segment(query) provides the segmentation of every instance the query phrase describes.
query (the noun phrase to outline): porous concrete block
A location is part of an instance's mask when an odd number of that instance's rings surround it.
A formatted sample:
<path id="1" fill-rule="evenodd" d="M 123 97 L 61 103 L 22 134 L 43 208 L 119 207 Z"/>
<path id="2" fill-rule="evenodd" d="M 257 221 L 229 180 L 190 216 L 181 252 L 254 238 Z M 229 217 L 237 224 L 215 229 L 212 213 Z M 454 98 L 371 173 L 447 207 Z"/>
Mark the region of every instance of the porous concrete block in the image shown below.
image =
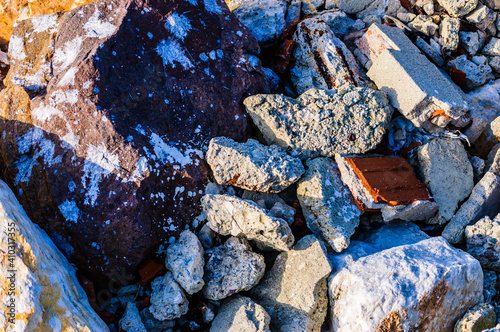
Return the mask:
<path id="1" fill-rule="evenodd" d="M 492 38 L 485 46 L 481 52 L 483 54 L 491 56 L 500 56 L 500 39 L 498 38 Z"/>
<path id="2" fill-rule="evenodd" d="M 487 329 L 495 327 L 496 323 L 496 316 L 494 308 L 491 304 L 484 303 L 475 306 L 469 309 L 466 313 L 455 325 L 454 332 L 478 332 L 483 331 Z"/>
<path id="3" fill-rule="evenodd" d="M 459 44 L 459 39 L 460 21 L 458 18 L 446 17 L 441 21 L 440 28 L 440 42 L 445 50 L 453 51 L 457 48 Z"/>
<path id="4" fill-rule="evenodd" d="M 477 4 L 478 4 L 478 0 L 436 0 L 452 17 L 461 17 L 469 13 L 476 8 Z"/>
<path id="5" fill-rule="evenodd" d="M 261 305 L 257 304 L 247 297 L 235 296 L 225 301 L 220 308 L 214 320 L 210 329 L 211 332 L 270 332 L 269 326 L 271 319 L 269 315 Z"/>

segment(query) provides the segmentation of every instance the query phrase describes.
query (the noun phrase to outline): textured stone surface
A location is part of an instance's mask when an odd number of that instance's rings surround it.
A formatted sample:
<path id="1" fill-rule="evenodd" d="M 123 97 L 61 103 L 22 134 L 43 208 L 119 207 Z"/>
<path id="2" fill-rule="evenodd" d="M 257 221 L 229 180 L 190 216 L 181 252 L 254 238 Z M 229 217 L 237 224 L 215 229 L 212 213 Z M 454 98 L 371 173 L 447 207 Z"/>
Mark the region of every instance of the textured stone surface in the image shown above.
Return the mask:
<path id="1" fill-rule="evenodd" d="M 415 19 L 409 24 L 412 28 L 428 36 L 431 36 L 435 34 L 439 27 L 432 19 L 432 18 L 426 15 L 417 15 Z"/>
<path id="2" fill-rule="evenodd" d="M 476 54 L 481 46 L 481 41 L 479 33 L 477 32 L 460 31 L 459 34 L 460 43 L 463 48 L 470 54 L 472 55 Z"/>
<path id="3" fill-rule="evenodd" d="M 355 204 L 352 194 L 342 181 L 339 169 L 335 162 L 327 158 L 317 158 L 307 162 L 308 169 L 304 177 L 297 185 L 297 196 L 301 205 L 308 227 L 318 238 L 326 241 L 335 251 L 340 252 L 349 246 L 349 239 L 354 233 L 355 229 L 358 225 L 361 212 Z"/>
<path id="4" fill-rule="evenodd" d="M 95 274 L 102 273 L 111 278 L 118 273 L 133 273 L 144 257 L 171 236 L 176 236 L 184 226 L 200 213 L 199 199 L 207 182 L 208 167 L 201 159 L 209 139 L 220 135 L 240 140 L 246 138 L 246 116 L 240 101 L 248 95 L 263 92 L 264 78 L 257 56 L 258 44 L 220 0 L 169 2 L 154 0 L 107 0 L 93 3 L 63 14 L 46 17 L 44 24 L 33 25 L 33 20 L 19 22 L 14 31 L 15 41 L 9 46 L 16 59 L 26 70 L 25 74 L 12 70 L 12 75 L 31 76 L 39 73 L 48 80 L 45 92 L 30 99 L 19 87 L 12 86 L 1 91 L 0 100 L 1 119 L 0 132 L 7 133 L 0 144 L 1 163 L 8 183 L 16 187 L 16 193 L 33 219 L 43 221 L 42 226 L 78 267 Z M 13 103 L 21 100 L 24 108 L 16 108 Z M 31 55 L 34 49 L 41 50 L 36 56 Z M 46 64 L 37 64 L 38 59 Z"/>
<path id="5" fill-rule="evenodd" d="M 492 69 L 489 65 L 485 64 L 477 64 L 467 59 L 467 55 L 465 54 L 458 57 L 451 63 L 449 65 L 450 68 L 455 68 L 461 70 L 466 73 L 466 79 L 464 87 L 469 90 L 474 89 L 483 85 L 493 78 Z"/>
<path id="6" fill-rule="evenodd" d="M 478 2 L 476 9 L 466 16 L 466 20 L 474 24 L 478 29 L 485 31 L 489 25 L 495 22 L 497 16 L 495 12 L 486 6 Z"/>
<path id="7" fill-rule="evenodd" d="M 417 152 L 419 165 L 419 169 L 423 176 L 423 180 L 427 185 L 439 207 L 439 214 L 446 220 L 450 220 L 453 216 L 458 207 L 458 204 L 469 196 L 474 186 L 472 166 L 469 161 L 465 150 L 461 142 L 457 139 L 437 138 L 418 148 Z"/>
<path id="8" fill-rule="evenodd" d="M 174 279 L 171 272 L 167 272 L 164 276 L 157 277 L 151 284 L 152 291 L 151 294 L 151 306 L 149 307 L 150 311 L 154 318 L 161 321 L 166 320 L 172 320 L 180 317 L 188 312 L 189 302 L 181 288 Z"/>
<path id="9" fill-rule="evenodd" d="M 331 271 L 326 255 L 326 251 L 322 243 L 312 235 L 308 235 L 300 240 L 292 250 L 281 254 L 277 257 L 271 270 L 267 272 L 260 284 L 251 291 L 250 296 L 253 300 L 265 308 L 271 316 L 271 329 L 278 331 L 319 331 L 327 313 L 327 278 Z"/>
<path id="10" fill-rule="evenodd" d="M 231 295 L 242 291 L 246 291 L 257 285 L 263 276 L 265 271 L 264 257 L 259 254 L 252 252 L 251 248 L 248 242 L 244 238 L 231 237 L 223 245 L 207 250 L 207 262 L 205 268 L 205 286 L 203 290 L 205 297 L 211 300 L 221 300 Z"/>
<path id="11" fill-rule="evenodd" d="M 204 251 L 202 245 L 195 234 L 188 230 L 184 230 L 180 235 L 179 239 L 168 247 L 166 254 L 166 268 L 172 272 L 174 278 L 181 287 L 189 294 L 193 294 L 201 290 L 204 285 L 203 277 L 204 257 Z"/>
<path id="12" fill-rule="evenodd" d="M 270 332 L 269 326 L 271 318 L 264 308 L 251 300 L 250 298 L 246 297 L 235 296 L 225 301 L 220 308 L 212 324 L 210 331 L 213 332 L 263 332 Z"/>
<path id="13" fill-rule="evenodd" d="M 436 0 L 451 16 L 456 17 L 460 17 L 466 15 L 476 8 L 478 0 Z"/>
<path id="14" fill-rule="evenodd" d="M 373 248 L 367 243 L 358 246 L 361 251 L 373 251 L 366 256 L 353 260 L 344 267 L 334 273 L 329 281 L 329 292 L 331 307 L 331 330 L 340 332 L 347 331 L 407 331 L 413 329 L 417 331 L 452 331 L 456 320 L 462 316 L 467 308 L 478 303 L 482 298 L 483 276 L 479 262 L 465 252 L 451 247 L 443 238 L 437 237 L 423 240 L 413 244 L 403 245 L 380 251 Z M 397 238 L 385 238 L 386 245 Z"/>
<path id="15" fill-rule="evenodd" d="M 284 219 L 289 225 L 293 223 L 296 211 L 293 207 L 288 205 L 278 194 L 272 194 L 256 192 L 245 190 L 242 195 L 243 199 L 252 201 L 256 203 L 261 207 L 268 210 L 268 215 L 278 218 Z"/>
<path id="16" fill-rule="evenodd" d="M 474 224 L 466 227 L 465 230 L 465 235 L 467 246 L 467 252 L 479 260 L 483 267 L 500 273 L 500 215 L 498 215 L 492 220 L 487 216 L 481 219 Z"/>
<path id="17" fill-rule="evenodd" d="M 286 251 L 293 245 L 294 239 L 288 224 L 285 220 L 267 215 L 266 210 L 259 207 L 256 203 L 235 197 L 220 195 L 213 195 L 207 194 L 202 199 L 203 209 L 207 216 L 209 228 L 222 235 L 243 236 L 255 242 L 259 245 L 282 251 Z"/>
<path id="18" fill-rule="evenodd" d="M 299 179 L 304 172 L 304 168 L 300 160 L 289 156 L 284 149 L 274 145 L 270 146 L 261 145 L 257 140 L 250 139 L 245 143 L 238 143 L 230 139 L 222 137 L 218 137 L 211 140 L 209 146 L 206 157 L 207 161 L 211 168 L 216 181 L 220 184 L 231 185 L 254 191 L 269 192 L 277 193 L 283 190 Z"/>
<path id="19" fill-rule="evenodd" d="M 318 156 L 333 157 L 335 153 L 363 153 L 374 148 L 381 142 L 392 113 L 392 108 L 388 105 L 388 101 L 384 94 L 368 88 L 353 88 L 346 90 L 324 90 L 312 89 L 299 96 L 296 100 L 282 95 L 256 95 L 245 99 L 244 103 L 249 114 L 254 122 L 261 131 L 268 144 L 275 144 L 291 151 L 292 156 L 297 156 L 302 159 L 313 158 Z"/>
<path id="20" fill-rule="evenodd" d="M 500 39 L 498 38 L 492 38 L 485 46 L 482 51 L 481 53 L 486 55 L 495 56 L 500 56 Z"/>
<path id="21" fill-rule="evenodd" d="M 137 306 L 133 302 L 129 302 L 126 306 L 125 312 L 119 322 L 120 330 L 127 332 L 147 332 L 146 328 L 142 322 Z"/>
<path id="22" fill-rule="evenodd" d="M 469 309 L 466 313 L 455 325 L 454 332 L 479 332 L 496 326 L 496 316 L 494 308 L 491 304 L 482 303 Z"/>
<path id="23" fill-rule="evenodd" d="M 150 310 L 151 306 L 143 309 L 140 313 L 141 319 L 145 327 L 148 332 L 161 332 L 170 331 L 169 329 L 174 327 L 176 323 L 176 320 L 170 320 L 160 321 L 154 317 Z"/>
<path id="24" fill-rule="evenodd" d="M 76 331 L 80 332 L 95 331 L 110 331 L 105 323 L 101 320 L 90 306 L 85 293 L 79 284 L 74 269 L 43 230 L 31 222 L 12 192 L 4 182 L 0 180 L 0 225 L 2 230 L 0 234 L 0 295 L 0 330 L 25 332 L 38 331 Z M 9 304 L 14 300 L 14 311 L 11 318 Z M 10 317 L 14 323 L 9 322 Z M 15 292 L 14 297 L 10 292 Z M 10 285 L 14 279 L 14 285 Z"/>
<path id="25" fill-rule="evenodd" d="M 440 42 L 445 50 L 454 50 L 458 47 L 459 43 L 459 38 L 460 22 L 458 18 L 453 18 L 447 16 L 441 21 L 440 28 L 439 33 L 440 31 Z"/>
<path id="26" fill-rule="evenodd" d="M 450 221 L 443 231 L 442 236 L 446 238 L 450 243 L 458 243 L 464 238 L 464 230 L 466 226 L 473 223 L 486 216 L 493 218 L 496 214 L 500 212 L 500 206 L 498 203 L 500 200 L 500 177 L 491 172 L 487 172 L 479 182 L 474 187 L 471 194 L 466 202 L 462 204 L 460 208 Z"/>
<path id="27" fill-rule="evenodd" d="M 295 64 L 291 71 L 291 77 L 294 85 L 298 93 L 301 94 L 312 88 L 331 89 L 338 89 L 347 88 L 351 85 L 358 86 L 364 83 L 360 76 L 358 66 L 353 55 L 340 39 L 336 37 L 326 22 L 321 19 L 313 17 L 305 20 L 298 24 L 297 29 L 293 37 L 296 46 L 293 55 L 295 60 Z"/>

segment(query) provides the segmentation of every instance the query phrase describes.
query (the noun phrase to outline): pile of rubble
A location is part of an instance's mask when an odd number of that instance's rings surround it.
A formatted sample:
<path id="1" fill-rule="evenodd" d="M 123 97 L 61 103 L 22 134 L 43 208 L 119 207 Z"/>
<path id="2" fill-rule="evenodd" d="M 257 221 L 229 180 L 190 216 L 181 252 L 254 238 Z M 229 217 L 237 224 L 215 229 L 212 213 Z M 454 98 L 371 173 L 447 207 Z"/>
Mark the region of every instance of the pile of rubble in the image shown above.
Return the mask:
<path id="1" fill-rule="evenodd" d="M 0 51 L 0 106 L 1 120 L 0 163 L 8 186 L 0 181 L 0 226 L 16 230 L 2 235 L 2 261 L 9 261 L 9 241 L 16 243 L 15 265 L 27 282 L 18 286 L 22 304 L 14 320 L 22 332 L 37 329 L 92 331 L 322 331 L 500 331 L 500 294 L 496 283 L 500 267 L 500 2 L 496 0 L 231 0 L 181 3 L 178 7 L 146 1 L 103 0 L 63 13 L 37 17 L 15 24 L 7 54 Z M 134 274 L 102 300 L 103 282 L 122 270 Z M 199 31 L 204 31 L 209 48 L 188 40 L 200 40 Z M 0 308 L 8 313 L 8 295 L 2 292 Z M 8 284 L 8 266 L 2 263 L 2 283 Z M 119 40 L 132 32 L 138 32 L 132 43 Z M 11 330 L 13 322 L 0 318 L 2 329 Z M 48 233 L 33 225 L 14 196 L 14 192 L 32 220 Z M 59 249 L 78 267 L 78 275 Z"/>

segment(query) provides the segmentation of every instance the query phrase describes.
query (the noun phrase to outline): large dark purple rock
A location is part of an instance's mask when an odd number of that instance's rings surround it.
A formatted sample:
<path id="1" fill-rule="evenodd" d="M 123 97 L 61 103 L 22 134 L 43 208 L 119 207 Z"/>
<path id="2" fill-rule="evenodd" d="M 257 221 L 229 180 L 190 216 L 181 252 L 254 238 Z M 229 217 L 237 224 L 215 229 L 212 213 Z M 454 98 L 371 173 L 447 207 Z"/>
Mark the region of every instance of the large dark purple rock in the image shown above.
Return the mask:
<path id="1" fill-rule="evenodd" d="M 242 107 L 242 100 L 247 96 L 265 91 L 264 75 L 256 55 L 259 51 L 257 42 L 230 12 L 222 0 L 186 0 L 170 1 L 148 0 L 108 0 L 93 3 L 67 12 L 21 22 L 15 26 L 10 50 L 13 60 L 7 83 L 9 87 L 0 93 L 1 133 L 0 153 L 6 179 L 15 189 L 20 200 L 32 219 L 45 229 L 59 247 L 84 271 L 113 278 L 118 274 L 134 272 L 138 265 L 164 241 L 177 234 L 201 212 L 199 201 L 207 181 L 208 168 L 202 157 L 210 139 L 216 136 L 226 136 L 240 141 L 247 136 L 247 117 Z M 30 56 L 33 49 L 47 52 L 36 57 Z M 32 99 L 21 89 L 15 85 L 22 85 L 29 93 Z"/>

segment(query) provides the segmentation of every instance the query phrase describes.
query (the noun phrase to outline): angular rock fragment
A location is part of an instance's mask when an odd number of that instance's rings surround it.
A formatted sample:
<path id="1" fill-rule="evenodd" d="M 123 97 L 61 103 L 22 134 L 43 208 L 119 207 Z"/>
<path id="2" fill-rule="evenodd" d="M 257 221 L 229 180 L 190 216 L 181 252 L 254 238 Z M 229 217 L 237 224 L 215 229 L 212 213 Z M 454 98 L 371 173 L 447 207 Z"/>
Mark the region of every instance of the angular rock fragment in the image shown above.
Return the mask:
<path id="1" fill-rule="evenodd" d="M 202 197 L 202 203 L 203 209 L 207 216 L 209 228 L 222 235 L 243 236 L 255 242 L 260 245 L 282 251 L 286 251 L 293 245 L 294 239 L 288 224 L 285 220 L 269 216 L 266 211 L 259 207 L 256 203 L 238 198 L 221 195 L 209 195 Z"/>
<path id="2" fill-rule="evenodd" d="M 244 238 L 231 237 L 221 246 L 207 250 L 207 262 L 205 268 L 205 285 L 203 293 L 207 299 L 214 300 L 220 300 L 239 292 L 248 290 L 257 285 L 263 276 L 265 271 L 265 265 L 263 256 L 253 252 L 248 242 Z"/>
<path id="3" fill-rule="evenodd" d="M 86 294 L 78 282 L 74 269 L 44 231 L 30 221 L 14 194 L 4 182 L 0 181 L 0 262 L 0 282 L 3 286 L 0 290 L 0 331 L 12 331 L 29 332 L 37 330 L 61 330 L 63 327 L 68 330 L 83 331 L 109 331 L 107 326 L 90 306 Z M 9 323 L 9 319 L 14 320 L 13 324 Z"/>
<path id="4" fill-rule="evenodd" d="M 172 328 L 175 326 L 176 320 L 167 320 L 161 321 L 155 318 L 151 312 L 149 307 L 147 307 L 141 311 L 140 312 L 141 319 L 145 327 L 148 332 L 164 332 L 165 330 L 169 331 L 168 329 Z"/>
<path id="5" fill-rule="evenodd" d="M 157 277 L 151 284 L 152 291 L 151 294 L 151 305 L 149 309 L 154 318 L 161 321 L 168 320 L 172 320 L 180 317 L 188 312 L 189 303 L 183 291 L 174 279 L 171 272 L 167 272 L 164 276 Z"/>
<path id="6" fill-rule="evenodd" d="M 484 303 L 475 306 L 469 309 L 461 319 L 457 321 L 454 328 L 454 332 L 468 332 L 483 331 L 496 326 L 496 316 L 494 308 L 491 304 Z"/>
<path id="7" fill-rule="evenodd" d="M 271 316 L 271 329 L 281 331 L 310 331 L 319 332 L 326 316 L 328 303 L 327 294 L 327 278 L 331 271 L 326 255 L 326 250 L 321 242 L 312 235 L 308 235 L 300 240 L 292 250 L 278 256 L 271 270 L 267 272 L 261 283 L 251 291 L 250 296 L 255 302 L 263 306 Z"/>
<path id="8" fill-rule="evenodd" d="M 479 261 L 484 268 L 498 272 L 500 272 L 500 213 L 492 220 L 487 216 L 481 219 L 474 224 L 466 227 L 465 230 L 465 235 L 467 246 L 467 252 L 479 260 Z"/>
<path id="9" fill-rule="evenodd" d="M 308 169 L 304 177 L 297 185 L 297 196 L 301 205 L 308 227 L 318 238 L 326 241 L 335 251 L 340 252 L 349 246 L 349 239 L 354 233 L 355 229 L 359 224 L 359 217 L 361 213 L 359 209 L 355 204 L 352 195 L 347 187 L 342 183 L 340 172 L 337 165 L 331 159 L 325 158 L 317 158 L 307 162 Z"/>
<path id="10" fill-rule="evenodd" d="M 224 136 L 239 140 L 247 138 L 247 118 L 240 101 L 245 96 L 265 91 L 264 75 L 256 56 L 259 50 L 257 42 L 220 0 L 168 2 L 147 0 L 106 0 L 92 3 L 69 12 L 17 22 L 9 48 L 14 62 L 11 72 L 10 86 L 0 92 L 0 131 L 7 133 L 0 143 L 4 173 L 33 219 L 43 221 L 42 226 L 77 266 L 95 275 L 112 278 L 123 273 L 132 274 L 149 253 L 171 236 L 176 236 L 200 211 L 199 201 L 208 179 L 202 151 L 211 137 Z M 12 84 L 20 84 L 27 89 L 34 86 L 45 89 L 44 93 L 29 97 L 24 90 Z M 23 100 L 23 109 L 14 107 L 13 100 Z"/>
<path id="11" fill-rule="evenodd" d="M 474 186 L 473 175 L 473 170 L 462 143 L 458 139 L 437 138 L 422 146 L 418 147 L 417 153 L 419 165 L 419 169 L 422 175 L 423 180 L 427 185 L 439 207 L 439 215 L 446 220 L 450 220 L 453 216 L 458 207 L 458 204 L 469 196 Z"/>
<path id="12" fill-rule="evenodd" d="M 486 6 L 480 3 L 479 3 L 475 10 L 465 17 L 467 21 L 472 23 L 479 29 L 485 31 L 489 25 L 495 22 L 496 17 L 496 13 Z"/>
<path id="13" fill-rule="evenodd" d="M 324 90 L 310 89 L 295 100 L 282 95 L 257 95 L 246 98 L 244 102 L 247 110 L 253 121 L 261 131 L 268 144 L 274 144 L 290 150 L 292 155 L 305 159 L 321 156 L 332 157 L 337 153 L 364 153 L 376 147 L 381 141 L 392 114 L 392 110 L 384 94 L 368 88 L 354 88 L 342 90 Z"/>
<path id="14" fill-rule="evenodd" d="M 133 303 L 129 302 L 126 306 L 125 312 L 119 322 L 119 326 L 121 331 L 128 332 L 147 332 L 146 328 L 142 322 L 137 306 Z"/>
<path id="15" fill-rule="evenodd" d="M 188 230 L 184 230 L 180 235 L 177 241 L 169 246 L 166 253 L 166 268 L 173 273 L 172 274 L 177 283 L 189 294 L 193 294 L 201 290 L 204 285 L 203 277 L 204 257 L 204 251 L 202 245 L 195 234 Z"/>
<path id="16" fill-rule="evenodd" d="M 269 215 L 278 218 L 284 219 L 289 225 L 293 223 L 296 211 L 293 207 L 289 206 L 279 195 L 275 194 L 271 194 L 256 192 L 245 190 L 242 195 L 243 199 L 252 201 L 256 203 L 262 208 L 267 209 Z"/>
<path id="17" fill-rule="evenodd" d="M 486 55 L 493 56 L 500 56 L 500 39 L 498 38 L 492 38 L 486 45 L 483 49 L 481 53 Z"/>
<path id="18" fill-rule="evenodd" d="M 355 331 L 406 331 L 408 326 L 417 331 L 452 331 L 456 320 L 461 317 L 468 308 L 478 303 L 482 298 L 483 275 L 479 262 L 463 251 L 453 248 L 441 237 L 422 240 L 413 244 L 403 245 L 380 251 L 372 247 L 369 242 L 353 243 L 349 249 L 353 252 L 369 252 L 360 258 L 351 257 L 349 263 L 332 275 L 329 281 L 329 294 L 331 306 L 331 330 L 340 332 Z M 385 246 L 396 238 L 382 235 L 385 239 Z"/>
<path id="19" fill-rule="evenodd" d="M 472 61 L 468 60 L 466 54 L 457 57 L 452 63 L 451 61 L 448 65 L 449 68 L 454 68 L 458 69 L 462 71 L 466 74 L 466 78 L 464 88 L 468 90 L 474 89 L 483 85 L 490 80 L 494 78 L 491 67 L 486 64 L 477 64 Z"/>
<path id="20" fill-rule="evenodd" d="M 222 137 L 218 137 L 211 140 L 209 146 L 206 158 L 213 172 L 214 177 L 219 184 L 230 185 L 250 190 L 264 192 L 270 192 L 274 193 L 279 192 L 286 188 L 299 179 L 304 172 L 304 168 L 300 160 L 289 156 L 284 149 L 274 145 L 270 146 L 265 146 L 261 144 L 256 140 L 250 139 L 245 143 L 238 143 L 230 139 Z"/>
<path id="21" fill-rule="evenodd" d="M 438 3 L 447 11 L 450 16 L 455 17 L 461 17 L 469 13 L 476 8 L 477 4 L 478 4 L 478 0 L 437 0 Z"/>
<path id="22" fill-rule="evenodd" d="M 235 296 L 225 301 L 220 308 L 217 315 L 213 321 L 210 331 L 215 332 L 236 332 L 240 331 L 251 332 L 270 332 L 269 326 L 271 318 L 264 308 L 247 297 Z"/>
<path id="23" fill-rule="evenodd" d="M 426 15 L 417 15 L 415 19 L 409 24 L 410 26 L 411 27 L 417 31 L 422 33 L 428 36 L 431 36 L 435 34 L 439 27 L 432 19 L 432 18 Z"/>
<path id="24" fill-rule="evenodd" d="M 500 177 L 491 172 L 487 172 L 479 182 L 474 187 L 467 201 L 462 204 L 460 208 L 446 226 L 441 235 L 451 243 L 459 243 L 464 237 L 464 231 L 466 226 L 471 224 L 486 216 L 493 218 L 496 214 L 500 213 L 500 206 L 498 203 L 500 200 Z M 453 188 L 454 190 L 458 188 Z"/>
<path id="25" fill-rule="evenodd" d="M 406 160 L 398 157 L 378 156 L 369 156 L 361 157 L 337 154 L 335 158 L 338 164 L 343 182 L 349 187 L 359 208 L 364 211 L 381 210 L 385 221 L 399 219 L 408 221 L 419 220 L 426 220 L 432 217 L 437 210 L 437 205 L 433 201 L 427 190 L 426 185 L 418 181 L 413 170 Z"/>
<path id="26" fill-rule="evenodd" d="M 312 88 L 331 89 L 341 89 L 351 85 L 358 86 L 364 85 L 355 58 L 341 40 L 337 38 L 328 25 L 323 20 L 314 18 L 309 18 L 298 24 L 297 29 L 293 37 L 296 44 L 294 51 L 295 64 L 291 71 L 292 80 L 298 93 L 301 94 Z"/>
<path id="27" fill-rule="evenodd" d="M 453 51 L 458 47 L 459 43 L 459 38 L 460 22 L 458 18 L 445 17 L 442 21 L 440 25 L 440 42 L 445 50 Z"/>
<path id="28" fill-rule="evenodd" d="M 409 39 L 397 27 L 384 27 L 374 24 L 367 31 L 358 44 L 363 46 L 359 48 L 367 57 L 375 59 L 367 74 L 375 83 L 379 89 L 387 94 L 393 106 L 400 110 L 402 114 L 417 126 L 432 132 L 444 127 L 452 120 L 459 120 L 465 113 L 467 105 L 459 88 L 455 85 L 413 45 Z"/>

